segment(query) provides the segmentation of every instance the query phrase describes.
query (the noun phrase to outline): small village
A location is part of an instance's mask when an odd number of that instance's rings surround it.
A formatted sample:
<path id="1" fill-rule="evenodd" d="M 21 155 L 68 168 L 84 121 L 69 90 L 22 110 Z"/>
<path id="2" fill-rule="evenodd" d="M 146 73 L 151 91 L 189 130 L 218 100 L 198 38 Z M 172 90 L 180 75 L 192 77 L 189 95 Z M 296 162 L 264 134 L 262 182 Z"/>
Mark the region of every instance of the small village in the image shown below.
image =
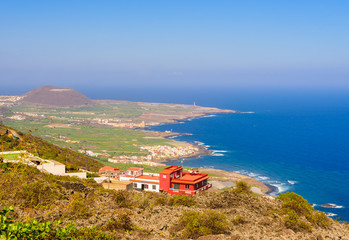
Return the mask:
<path id="1" fill-rule="evenodd" d="M 149 154 L 145 156 L 128 156 L 124 155 L 120 156 L 116 156 L 108 159 L 108 162 L 117 163 L 126 163 L 143 164 L 155 166 L 158 165 L 164 165 L 158 162 L 165 161 L 171 159 L 178 159 L 192 156 L 199 153 L 199 149 L 188 143 L 188 146 L 184 147 L 175 147 L 163 145 L 149 146 L 141 146 L 140 149 L 149 152 Z M 89 152 L 88 153 L 91 157 L 94 153 Z"/>
<path id="2" fill-rule="evenodd" d="M 131 167 L 125 172 L 121 174 L 120 169 L 106 166 L 99 170 L 100 175 L 107 178 L 107 183 L 102 184 L 104 187 L 112 189 L 120 189 L 157 192 L 165 192 L 172 195 L 177 195 L 182 194 L 189 195 L 193 195 L 201 191 L 205 191 L 212 187 L 212 184 L 208 183 L 209 176 L 206 174 L 200 174 L 198 170 L 189 169 L 189 172 L 184 172 L 182 166 L 169 166 L 159 173 L 145 173 L 143 168 L 135 167 Z"/>
<path id="3" fill-rule="evenodd" d="M 200 174 L 197 169 L 190 169 L 189 172 L 184 172 L 182 166 L 168 166 L 159 173 L 146 173 L 143 168 L 137 167 L 131 167 L 122 173 L 120 169 L 109 166 L 105 166 L 99 169 L 98 174 L 101 176 L 92 178 L 98 183 L 102 183 L 103 187 L 108 189 L 123 190 L 149 191 L 154 192 L 164 192 L 173 195 L 183 194 L 188 195 L 193 195 L 201 191 L 205 191 L 212 187 L 212 184 L 208 183 L 209 176 L 206 174 Z M 9 152 L 2 152 L 1 156 L 4 158 L 3 162 L 14 163 L 21 163 L 36 168 L 40 171 L 54 175 L 75 177 L 83 179 L 87 178 L 87 171 L 82 171 L 71 173 L 66 173 L 66 166 L 63 164 L 54 160 L 50 160 L 42 159 L 25 151 L 11 151 Z M 6 157 L 18 154 L 18 158 L 10 160 Z"/>

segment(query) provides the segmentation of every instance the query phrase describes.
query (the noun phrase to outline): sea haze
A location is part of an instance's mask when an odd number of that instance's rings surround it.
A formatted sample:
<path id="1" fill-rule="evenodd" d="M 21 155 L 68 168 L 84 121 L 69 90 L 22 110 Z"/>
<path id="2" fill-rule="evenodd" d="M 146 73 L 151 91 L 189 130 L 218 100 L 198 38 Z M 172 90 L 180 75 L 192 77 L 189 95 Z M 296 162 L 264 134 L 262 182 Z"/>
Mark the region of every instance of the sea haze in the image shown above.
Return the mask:
<path id="1" fill-rule="evenodd" d="M 138 92 L 137 96 L 132 96 L 132 91 L 126 100 L 190 103 L 194 101 L 199 105 L 220 107 L 255 113 L 226 114 L 194 119 L 180 123 L 163 125 L 151 128 L 159 131 L 170 130 L 185 133 L 189 133 L 193 135 L 182 136 L 175 139 L 192 142 L 196 141 L 201 142 L 211 150 L 216 150 L 214 156 L 204 156 L 198 159 L 187 160 L 183 164 L 187 166 L 208 167 L 238 172 L 249 175 L 266 183 L 276 186 L 279 192 L 293 191 L 303 196 L 311 203 L 316 204 L 315 208 L 328 213 L 343 220 L 349 220 L 349 194 L 347 182 L 349 178 L 349 150 L 347 146 L 349 133 L 349 95 L 342 91 L 275 91 L 271 90 L 257 91 L 237 91 L 232 89 L 203 91 L 173 91 L 163 95 L 148 91 Z M 319 205 L 328 203 L 336 204 L 339 208 L 324 208 Z"/>

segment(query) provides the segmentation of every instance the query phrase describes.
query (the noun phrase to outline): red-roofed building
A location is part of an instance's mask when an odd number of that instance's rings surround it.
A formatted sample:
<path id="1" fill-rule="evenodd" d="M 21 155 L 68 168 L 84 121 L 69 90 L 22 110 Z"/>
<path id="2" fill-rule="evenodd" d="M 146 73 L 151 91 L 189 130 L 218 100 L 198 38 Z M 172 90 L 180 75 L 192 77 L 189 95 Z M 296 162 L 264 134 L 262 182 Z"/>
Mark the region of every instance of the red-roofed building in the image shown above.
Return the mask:
<path id="1" fill-rule="evenodd" d="M 177 194 L 182 194 L 191 195 L 195 194 L 199 191 L 203 191 L 208 189 L 213 185 L 207 182 L 209 176 L 206 174 L 199 174 L 198 171 L 192 171 L 189 173 L 183 171 L 183 167 L 175 166 L 171 166 L 166 168 L 159 174 L 147 173 L 143 173 L 143 168 L 129 168 L 125 173 L 120 176 L 120 181 L 128 181 L 133 182 L 133 188 L 137 190 L 142 190 L 160 192 L 167 192 L 172 195 Z"/>
<path id="2" fill-rule="evenodd" d="M 108 166 L 105 166 L 100 169 L 99 170 L 99 175 L 113 179 L 118 179 L 121 171 L 119 168 L 116 168 Z"/>
<path id="3" fill-rule="evenodd" d="M 183 172 L 183 167 L 171 166 L 164 169 L 160 174 L 160 187 L 159 192 L 167 192 L 172 195 L 177 194 L 182 194 L 191 195 L 195 194 L 199 191 L 203 191 L 208 189 L 213 186 L 207 181 L 209 177 L 207 174 L 199 174 L 198 171 L 191 171 L 191 173 Z"/>

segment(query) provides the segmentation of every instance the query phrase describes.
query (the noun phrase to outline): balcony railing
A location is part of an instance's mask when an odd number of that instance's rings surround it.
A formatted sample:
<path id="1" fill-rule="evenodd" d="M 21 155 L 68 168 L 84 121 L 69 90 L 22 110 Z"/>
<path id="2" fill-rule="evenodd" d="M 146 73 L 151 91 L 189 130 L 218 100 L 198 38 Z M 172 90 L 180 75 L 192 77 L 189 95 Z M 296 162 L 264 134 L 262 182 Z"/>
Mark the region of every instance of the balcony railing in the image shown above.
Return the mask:
<path id="1" fill-rule="evenodd" d="M 196 194 L 197 192 L 206 190 L 212 187 L 212 184 L 211 183 L 207 183 L 207 185 L 203 186 L 198 189 L 194 190 L 184 189 L 186 190 L 182 189 L 178 189 L 170 188 L 170 190 L 172 190 L 174 192 L 183 192 L 187 194 Z"/>
<path id="2" fill-rule="evenodd" d="M 206 190 L 212 187 L 212 185 L 213 184 L 209 183 L 208 184 L 196 190 L 195 191 L 196 194 L 197 192 Z"/>

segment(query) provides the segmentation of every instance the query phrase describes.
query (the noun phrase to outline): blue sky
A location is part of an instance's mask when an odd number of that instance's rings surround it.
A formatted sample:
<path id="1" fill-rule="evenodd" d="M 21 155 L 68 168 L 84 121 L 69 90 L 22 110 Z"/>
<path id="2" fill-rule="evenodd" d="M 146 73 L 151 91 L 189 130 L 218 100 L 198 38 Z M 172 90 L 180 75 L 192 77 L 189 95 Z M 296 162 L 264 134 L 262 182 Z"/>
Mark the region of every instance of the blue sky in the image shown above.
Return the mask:
<path id="1" fill-rule="evenodd" d="M 129 86 L 151 86 L 164 87 L 179 86 L 262 87 L 328 87 L 349 88 L 349 1 L 300 1 L 251 1 L 247 0 L 195 1 L 181 0 L 171 1 L 139 0 L 116 1 L 112 0 L 96 1 L 63 0 L 57 1 L 18 1 L 0 1 L 0 80 L 4 87 L 28 86 L 28 88 L 47 84 L 74 87 L 82 85 Z"/>

